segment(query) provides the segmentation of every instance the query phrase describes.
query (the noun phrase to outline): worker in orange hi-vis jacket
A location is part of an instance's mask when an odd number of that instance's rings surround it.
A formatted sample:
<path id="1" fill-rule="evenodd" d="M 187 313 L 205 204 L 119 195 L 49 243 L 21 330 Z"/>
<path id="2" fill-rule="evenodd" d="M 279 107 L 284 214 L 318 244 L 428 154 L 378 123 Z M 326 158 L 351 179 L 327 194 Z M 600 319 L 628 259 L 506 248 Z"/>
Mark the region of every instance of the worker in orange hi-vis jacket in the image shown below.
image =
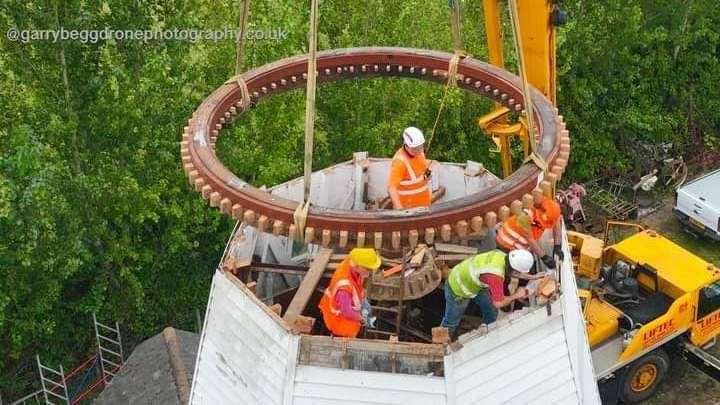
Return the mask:
<path id="1" fill-rule="evenodd" d="M 407 127 L 403 133 L 403 145 L 394 155 L 390 168 L 388 183 L 388 192 L 394 209 L 404 209 L 422 207 L 429 207 L 431 203 L 430 169 L 430 161 L 425 158 L 424 147 L 425 139 L 421 130 L 415 127 Z"/>
<path id="2" fill-rule="evenodd" d="M 564 256 L 561 245 L 561 212 L 559 204 L 553 199 L 545 197 L 538 203 L 533 205 L 529 211 L 516 215 L 510 216 L 501 226 L 497 234 L 497 245 L 505 251 L 510 251 L 514 249 L 526 249 L 538 254 L 548 268 L 556 268 L 554 256 L 557 256 L 559 260 L 563 260 Z M 537 242 L 547 229 L 553 229 L 553 246 L 552 257 L 546 253 Z"/>
<path id="3" fill-rule="evenodd" d="M 356 338 L 363 324 L 374 328 L 375 317 L 372 316 L 369 302 L 366 298 L 363 283 L 366 278 L 381 266 L 381 258 L 373 248 L 356 248 L 351 250 L 347 257 L 334 272 L 329 285 L 324 292 L 319 305 L 326 326 L 333 336 Z"/>

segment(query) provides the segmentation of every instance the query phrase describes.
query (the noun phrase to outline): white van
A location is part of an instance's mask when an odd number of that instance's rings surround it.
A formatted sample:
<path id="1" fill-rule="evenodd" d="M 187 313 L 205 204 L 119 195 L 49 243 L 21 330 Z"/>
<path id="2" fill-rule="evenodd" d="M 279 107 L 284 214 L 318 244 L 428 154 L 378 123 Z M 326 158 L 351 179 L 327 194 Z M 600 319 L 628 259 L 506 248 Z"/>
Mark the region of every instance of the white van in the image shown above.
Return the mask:
<path id="1" fill-rule="evenodd" d="M 675 206 L 673 210 L 681 222 L 693 232 L 708 236 L 716 240 L 720 240 L 720 169 L 700 177 L 684 185 L 676 190 L 676 199 Z"/>

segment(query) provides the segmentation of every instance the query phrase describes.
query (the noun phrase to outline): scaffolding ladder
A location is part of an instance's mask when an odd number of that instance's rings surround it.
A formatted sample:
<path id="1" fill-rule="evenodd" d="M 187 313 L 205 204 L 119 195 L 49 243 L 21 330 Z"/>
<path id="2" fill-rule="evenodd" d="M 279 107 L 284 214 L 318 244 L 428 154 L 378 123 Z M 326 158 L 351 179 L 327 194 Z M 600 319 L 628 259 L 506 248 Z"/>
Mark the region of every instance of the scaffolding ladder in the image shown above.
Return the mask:
<path id="1" fill-rule="evenodd" d="M 42 388 L 42 392 L 46 404 L 55 404 L 49 399 L 52 397 L 62 400 L 66 404 L 70 404 L 67 387 L 67 383 L 62 365 L 59 366 L 59 371 L 53 369 L 42 364 L 38 355 L 36 355 L 36 359 L 40 376 Z M 62 389 L 62 393 L 55 392 L 56 389 Z M 50 378 L 59 378 L 59 382 L 52 379 Z M 49 387 L 48 384 L 52 384 Z"/>
<path id="2" fill-rule="evenodd" d="M 108 385 L 122 366 L 124 361 L 119 324 L 116 322 L 114 328 L 97 321 L 96 314 L 93 313 L 94 326 L 98 350 L 99 362 L 101 367 L 102 379 L 106 386 Z"/>

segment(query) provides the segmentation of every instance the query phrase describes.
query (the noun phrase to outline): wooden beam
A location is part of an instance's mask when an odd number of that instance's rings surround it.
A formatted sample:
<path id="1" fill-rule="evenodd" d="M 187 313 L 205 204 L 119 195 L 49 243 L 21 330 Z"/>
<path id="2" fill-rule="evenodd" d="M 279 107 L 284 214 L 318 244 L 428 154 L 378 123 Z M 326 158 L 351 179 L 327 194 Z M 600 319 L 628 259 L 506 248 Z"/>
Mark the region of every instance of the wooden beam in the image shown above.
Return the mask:
<path id="1" fill-rule="evenodd" d="M 314 259 L 307 273 L 304 277 L 299 287 L 297 292 L 289 305 L 283 318 L 289 325 L 293 326 L 297 318 L 301 316 L 311 297 L 311 296 L 324 272 L 332 254 L 332 249 L 322 248 L 319 253 Z"/>
<path id="2" fill-rule="evenodd" d="M 441 344 L 446 344 L 450 342 L 450 337 L 448 328 L 443 327 L 434 327 L 431 329 L 432 337 L 432 343 Z"/>
<path id="3" fill-rule="evenodd" d="M 251 291 L 253 295 L 257 295 L 256 294 L 257 283 L 255 281 L 251 281 L 246 284 L 247 288 Z"/>
<path id="4" fill-rule="evenodd" d="M 464 260 L 473 256 L 474 255 L 466 254 L 438 254 L 435 258 L 436 261 L 453 262 L 459 262 Z"/>
<path id="5" fill-rule="evenodd" d="M 294 331 L 305 334 L 311 334 L 315 323 L 315 318 L 299 315 L 294 318 L 292 325 Z"/>
<path id="6" fill-rule="evenodd" d="M 470 247 L 451 244 L 441 243 L 437 243 L 434 245 L 437 252 L 441 252 L 461 254 L 469 254 L 467 255 L 477 254 L 478 251 L 477 248 Z"/>

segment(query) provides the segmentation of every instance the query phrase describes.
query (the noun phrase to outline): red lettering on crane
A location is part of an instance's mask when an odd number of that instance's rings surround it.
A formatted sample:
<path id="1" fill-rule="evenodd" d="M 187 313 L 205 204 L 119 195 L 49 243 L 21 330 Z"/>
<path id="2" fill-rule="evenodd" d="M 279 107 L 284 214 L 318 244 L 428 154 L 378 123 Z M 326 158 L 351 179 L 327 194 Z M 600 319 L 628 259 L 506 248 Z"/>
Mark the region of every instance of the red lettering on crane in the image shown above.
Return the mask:
<path id="1" fill-rule="evenodd" d="M 643 347 L 647 347 L 652 346 L 671 334 L 676 329 L 673 322 L 673 318 L 666 321 L 643 333 Z"/>
<path id="2" fill-rule="evenodd" d="M 717 311 L 712 314 L 706 317 L 699 320 L 698 324 L 699 332 L 702 334 L 706 334 L 711 332 L 715 329 L 720 327 L 720 311 Z"/>

